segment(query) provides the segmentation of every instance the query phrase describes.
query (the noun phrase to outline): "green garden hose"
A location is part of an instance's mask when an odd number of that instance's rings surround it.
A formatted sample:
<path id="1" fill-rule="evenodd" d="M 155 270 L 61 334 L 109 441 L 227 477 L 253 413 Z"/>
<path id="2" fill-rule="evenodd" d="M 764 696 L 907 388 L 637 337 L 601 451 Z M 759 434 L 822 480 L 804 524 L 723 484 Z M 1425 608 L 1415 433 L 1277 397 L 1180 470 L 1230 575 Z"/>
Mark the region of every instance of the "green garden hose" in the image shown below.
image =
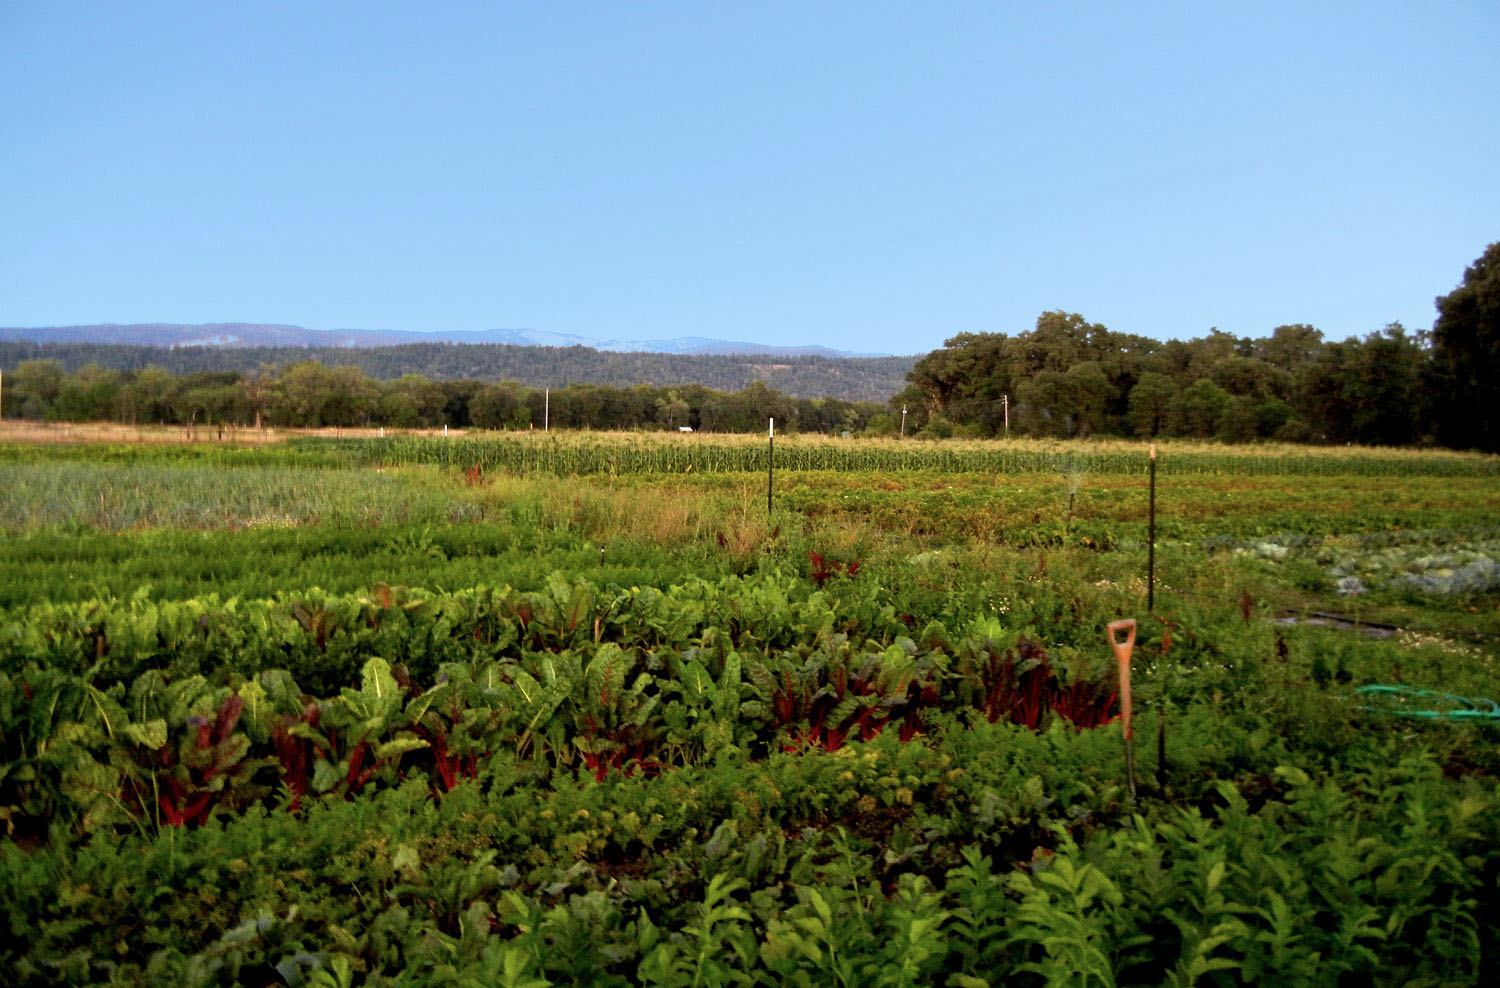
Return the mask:
<path id="1" fill-rule="evenodd" d="M 1485 698 L 1468 698 L 1447 693 L 1404 686 L 1368 685 L 1356 689 L 1355 694 L 1368 696 L 1385 695 L 1400 703 L 1422 700 L 1430 702 L 1433 698 L 1452 706 L 1447 709 L 1409 709 L 1397 706 L 1360 706 L 1363 711 L 1417 719 L 1433 720 L 1500 721 L 1500 704 Z"/>

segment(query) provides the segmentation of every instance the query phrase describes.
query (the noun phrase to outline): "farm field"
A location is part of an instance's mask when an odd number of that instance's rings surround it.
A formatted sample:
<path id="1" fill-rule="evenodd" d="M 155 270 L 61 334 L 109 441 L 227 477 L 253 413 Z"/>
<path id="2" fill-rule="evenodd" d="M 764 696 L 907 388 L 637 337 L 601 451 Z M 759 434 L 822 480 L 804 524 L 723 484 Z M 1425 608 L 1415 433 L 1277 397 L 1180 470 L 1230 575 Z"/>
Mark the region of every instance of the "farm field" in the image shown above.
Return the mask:
<path id="1" fill-rule="evenodd" d="M 1500 458 L 1436 452 L 1163 444 L 1158 478 L 1155 609 L 1147 610 L 1147 455 L 1138 443 L 929 443 L 778 437 L 769 513 L 764 443 L 730 436 L 306 436 L 275 443 L 8 442 L 0 446 L 0 821 L 0 906 L 11 930 L 0 957 L 14 984 L 569 985 L 1472 985 L 1500 977 L 1500 711 L 1450 698 L 1500 698 Z M 1134 617 L 1134 799 L 1106 624 Z"/>

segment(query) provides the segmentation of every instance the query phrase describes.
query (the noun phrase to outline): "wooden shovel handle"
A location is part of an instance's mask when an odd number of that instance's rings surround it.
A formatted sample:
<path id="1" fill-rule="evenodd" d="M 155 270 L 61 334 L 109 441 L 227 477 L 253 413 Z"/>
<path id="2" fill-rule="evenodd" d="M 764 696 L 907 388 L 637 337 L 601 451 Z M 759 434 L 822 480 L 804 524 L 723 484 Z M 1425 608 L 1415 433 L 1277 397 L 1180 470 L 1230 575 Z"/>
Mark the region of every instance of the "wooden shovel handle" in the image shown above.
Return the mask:
<path id="1" fill-rule="evenodd" d="M 1119 695 L 1122 729 L 1127 747 L 1127 758 L 1131 763 L 1132 792 L 1133 788 L 1133 712 L 1130 677 L 1130 661 L 1137 628 L 1135 619 L 1122 619 L 1107 624 L 1108 638 L 1117 659 L 1119 674 Z M 1123 642 L 1118 639 L 1117 633 L 1123 631 L 1127 633 Z"/>
<path id="2" fill-rule="evenodd" d="M 1123 661 L 1128 661 L 1135 641 L 1137 626 L 1135 619 L 1122 619 L 1110 623 L 1107 627 L 1109 634 L 1109 640 L 1117 658 Z M 1117 632 L 1126 631 L 1126 638 L 1121 642 L 1117 637 Z"/>
<path id="3" fill-rule="evenodd" d="M 1130 676 L 1130 661 L 1138 626 L 1134 619 L 1122 619 L 1107 624 L 1108 638 L 1117 659 L 1119 676 L 1119 687 L 1120 719 L 1124 743 L 1128 783 L 1132 802 L 1137 798 L 1134 758 L 1133 731 L 1133 709 Z M 1123 642 L 1118 636 L 1120 632 L 1126 633 Z"/>

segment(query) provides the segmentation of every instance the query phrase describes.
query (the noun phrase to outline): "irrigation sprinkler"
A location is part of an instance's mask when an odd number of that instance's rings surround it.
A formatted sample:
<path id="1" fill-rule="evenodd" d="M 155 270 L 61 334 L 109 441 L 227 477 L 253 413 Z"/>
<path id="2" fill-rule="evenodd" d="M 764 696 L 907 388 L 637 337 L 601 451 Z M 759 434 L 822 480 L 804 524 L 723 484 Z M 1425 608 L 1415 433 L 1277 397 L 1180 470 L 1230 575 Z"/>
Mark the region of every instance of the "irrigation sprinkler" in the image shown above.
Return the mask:
<path id="1" fill-rule="evenodd" d="M 1112 622 L 1107 626 L 1108 638 L 1118 663 L 1119 679 L 1119 694 L 1128 783 L 1132 803 L 1137 800 L 1133 736 L 1133 712 L 1130 679 L 1130 666 L 1131 656 L 1136 637 L 1136 621 L 1132 619 L 1123 619 Z M 1123 641 L 1116 636 L 1122 631 L 1127 634 Z"/>

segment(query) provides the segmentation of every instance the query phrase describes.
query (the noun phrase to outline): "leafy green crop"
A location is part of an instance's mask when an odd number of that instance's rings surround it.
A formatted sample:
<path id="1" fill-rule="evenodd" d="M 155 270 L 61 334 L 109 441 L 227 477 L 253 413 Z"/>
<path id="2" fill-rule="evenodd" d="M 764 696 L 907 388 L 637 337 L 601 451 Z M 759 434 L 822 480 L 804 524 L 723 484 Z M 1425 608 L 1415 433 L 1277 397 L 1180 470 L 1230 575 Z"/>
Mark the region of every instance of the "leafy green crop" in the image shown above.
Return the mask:
<path id="1" fill-rule="evenodd" d="M 1500 763 L 1492 724 L 1394 719 L 1366 710 L 1369 684 L 1495 697 L 1495 590 L 1440 596 L 1401 575 L 1446 579 L 1491 549 L 1496 505 L 1485 476 L 1445 476 L 1447 458 L 1335 452 L 1286 481 L 1269 472 L 1278 451 L 1181 450 L 1183 472 L 1162 472 L 1155 615 L 1145 611 L 1142 485 L 1115 445 L 1063 465 L 1047 447 L 786 444 L 820 468 L 782 475 L 775 517 L 764 518 L 764 489 L 687 455 L 721 456 L 724 470 L 764 446 L 640 441 L 602 450 L 525 436 L 514 454 L 554 457 L 525 469 L 597 471 L 563 481 L 416 467 L 380 474 L 350 465 L 372 449 L 328 445 L 212 458 L 5 454 L 3 469 L 66 466 L 73 478 L 194 476 L 171 511 L 197 509 L 236 483 L 275 476 L 343 508 L 299 517 L 298 528 L 102 532 L 79 504 L 9 540 L 0 624 L 0 911 L 0 959 L 10 984 L 569 985 L 1470 985 L 1500 978 Z M 1139 621 L 1133 664 L 1136 801 L 1131 800 L 1104 625 L 1123 616 Z M 343 512 L 350 491 L 396 491 L 393 516 Z M 867 463 L 910 453 L 922 471 L 874 473 Z M 941 472 L 1005 455 L 1008 475 Z M 447 525 L 445 512 L 465 505 L 489 521 Z M 1382 638 L 1367 634 L 1366 619 L 1402 625 Z M 1368 593 L 1339 597 L 1344 577 L 1360 578 Z"/>

